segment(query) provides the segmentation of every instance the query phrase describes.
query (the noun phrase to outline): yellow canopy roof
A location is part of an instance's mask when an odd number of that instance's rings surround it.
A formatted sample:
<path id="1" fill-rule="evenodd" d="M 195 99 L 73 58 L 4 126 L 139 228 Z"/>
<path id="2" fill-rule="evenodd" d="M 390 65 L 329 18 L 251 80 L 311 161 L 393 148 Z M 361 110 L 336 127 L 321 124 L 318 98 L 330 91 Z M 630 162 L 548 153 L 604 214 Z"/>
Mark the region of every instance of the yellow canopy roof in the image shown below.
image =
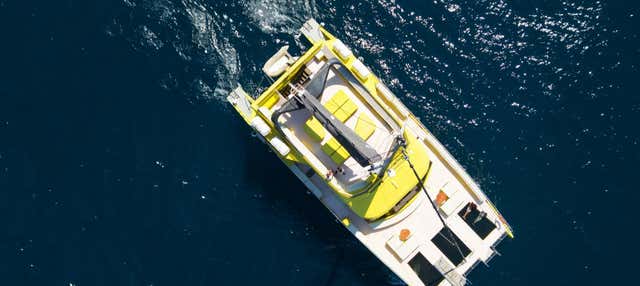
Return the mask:
<path id="1" fill-rule="evenodd" d="M 400 148 L 393 155 L 389 164 L 382 177 L 379 185 L 374 189 L 366 193 L 349 198 L 342 198 L 355 213 L 368 220 L 374 220 L 379 218 L 386 214 L 406 195 L 418 184 L 418 180 L 415 176 L 408 163 L 404 158 Z M 425 146 L 411 133 L 406 131 L 403 135 L 407 143 L 406 149 L 410 160 L 421 179 L 427 173 L 430 161 Z"/>

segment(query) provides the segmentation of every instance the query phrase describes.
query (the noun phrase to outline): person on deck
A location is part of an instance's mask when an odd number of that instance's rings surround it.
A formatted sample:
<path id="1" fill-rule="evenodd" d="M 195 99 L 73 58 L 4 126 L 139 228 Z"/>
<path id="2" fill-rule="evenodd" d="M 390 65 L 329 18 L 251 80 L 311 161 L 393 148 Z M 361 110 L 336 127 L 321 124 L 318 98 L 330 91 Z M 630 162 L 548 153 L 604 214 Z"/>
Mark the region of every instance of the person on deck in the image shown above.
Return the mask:
<path id="1" fill-rule="evenodd" d="M 462 217 L 465 221 L 469 215 L 473 212 L 477 211 L 477 206 L 475 203 L 471 202 L 466 206 L 465 212 L 462 216 Z M 485 217 L 486 217 L 486 212 L 482 211 L 479 211 L 478 215 L 474 218 L 473 219 L 472 224 L 475 224 L 479 222 Z"/>
<path id="2" fill-rule="evenodd" d="M 476 210 L 477 210 L 477 205 L 475 203 L 471 202 L 466 206 L 465 212 L 462 216 L 462 218 L 466 220 L 468 215 L 472 212 Z"/>
<path id="3" fill-rule="evenodd" d="M 331 180 L 333 177 L 335 173 L 332 169 L 329 169 L 326 175 L 326 179 L 329 180 Z"/>

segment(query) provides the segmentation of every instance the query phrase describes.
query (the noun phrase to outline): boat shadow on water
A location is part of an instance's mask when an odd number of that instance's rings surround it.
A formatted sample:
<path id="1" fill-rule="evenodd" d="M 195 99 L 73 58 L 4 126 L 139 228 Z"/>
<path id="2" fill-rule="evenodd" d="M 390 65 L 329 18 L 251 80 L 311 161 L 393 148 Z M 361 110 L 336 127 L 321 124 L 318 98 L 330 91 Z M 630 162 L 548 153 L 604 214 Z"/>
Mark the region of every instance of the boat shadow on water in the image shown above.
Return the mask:
<path id="1" fill-rule="evenodd" d="M 319 271 L 326 272 L 326 280 L 322 282 L 318 281 L 318 285 L 339 285 L 346 281 L 344 276 L 358 276 L 363 285 L 379 284 L 397 285 L 400 280 L 351 235 L 344 228 L 336 227 L 338 223 L 335 219 L 324 207 L 287 168 L 281 168 L 282 162 L 263 144 L 256 137 L 255 143 L 246 143 L 243 149 L 246 154 L 243 173 L 249 188 L 262 190 L 262 198 L 265 205 L 270 206 L 278 204 L 285 204 L 284 208 L 296 223 L 293 225 L 304 230 L 305 226 L 312 226 L 312 235 L 305 236 L 304 239 L 317 245 L 317 248 L 323 249 L 333 261 L 332 265 L 327 265 Z M 255 166 L 264 166 L 265 171 L 256 171 Z M 288 257 L 292 260 L 299 260 L 303 257 Z M 287 237 L 287 239 L 299 239 L 296 237 Z"/>

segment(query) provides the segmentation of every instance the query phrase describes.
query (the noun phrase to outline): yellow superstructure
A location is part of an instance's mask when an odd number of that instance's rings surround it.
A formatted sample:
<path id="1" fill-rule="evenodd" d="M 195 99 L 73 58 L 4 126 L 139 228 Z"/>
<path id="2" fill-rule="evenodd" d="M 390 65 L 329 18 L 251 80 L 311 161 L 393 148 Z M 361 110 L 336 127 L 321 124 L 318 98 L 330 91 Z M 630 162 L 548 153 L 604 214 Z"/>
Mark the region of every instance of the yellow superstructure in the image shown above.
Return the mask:
<path id="1" fill-rule="evenodd" d="M 368 220 L 375 220 L 389 213 L 392 208 L 411 191 L 418 186 L 418 180 L 409 166 L 409 162 L 404 158 L 405 154 L 409 157 L 408 159 L 412 162 L 418 176 L 425 177 L 429 169 L 430 161 L 425 150 L 414 136 L 405 132 L 404 137 L 407 142 L 406 147 L 402 147 L 394 153 L 382 177 L 377 181 L 372 182 L 378 186 L 367 192 L 352 197 L 343 199 L 351 208 L 355 213 Z"/>

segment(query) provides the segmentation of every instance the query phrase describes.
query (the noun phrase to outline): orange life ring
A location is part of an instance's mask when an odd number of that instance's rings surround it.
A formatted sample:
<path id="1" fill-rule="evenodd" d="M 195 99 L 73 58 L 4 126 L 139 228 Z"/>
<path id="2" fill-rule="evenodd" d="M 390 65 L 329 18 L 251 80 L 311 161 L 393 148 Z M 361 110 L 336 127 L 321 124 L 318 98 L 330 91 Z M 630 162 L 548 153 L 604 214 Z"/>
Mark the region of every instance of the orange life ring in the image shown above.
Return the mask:
<path id="1" fill-rule="evenodd" d="M 406 229 L 402 229 L 400 232 L 399 239 L 402 241 L 407 241 L 411 233 L 410 230 Z"/>

